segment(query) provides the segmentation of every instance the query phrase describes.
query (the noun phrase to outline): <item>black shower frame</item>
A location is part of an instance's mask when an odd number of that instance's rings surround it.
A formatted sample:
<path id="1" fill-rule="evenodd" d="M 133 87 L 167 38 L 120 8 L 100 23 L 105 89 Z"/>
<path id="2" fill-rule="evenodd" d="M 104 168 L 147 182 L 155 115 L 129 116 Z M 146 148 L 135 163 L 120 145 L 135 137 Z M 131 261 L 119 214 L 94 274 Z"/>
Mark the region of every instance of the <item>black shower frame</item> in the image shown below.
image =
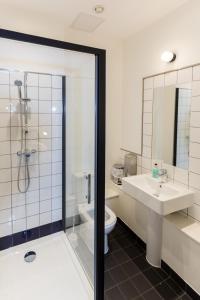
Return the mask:
<path id="1" fill-rule="evenodd" d="M 13 40 L 57 48 L 74 51 L 91 54 L 95 55 L 95 82 L 96 80 L 95 95 L 96 130 L 95 139 L 96 137 L 95 148 L 96 159 L 95 164 L 95 230 L 95 248 L 94 263 L 95 267 L 94 290 L 94 300 L 104 300 L 104 227 L 105 205 L 105 113 L 106 91 L 106 50 L 67 42 L 18 32 L 8 30 L 0 28 L 0 37 Z M 62 151 L 63 159 L 63 170 L 65 170 L 66 143 L 65 134 L 66 108 L 66 102 L 63 100 L 63 153 Z M 63 172 L 63 230 L 65 230 L 65 172 Z"/>

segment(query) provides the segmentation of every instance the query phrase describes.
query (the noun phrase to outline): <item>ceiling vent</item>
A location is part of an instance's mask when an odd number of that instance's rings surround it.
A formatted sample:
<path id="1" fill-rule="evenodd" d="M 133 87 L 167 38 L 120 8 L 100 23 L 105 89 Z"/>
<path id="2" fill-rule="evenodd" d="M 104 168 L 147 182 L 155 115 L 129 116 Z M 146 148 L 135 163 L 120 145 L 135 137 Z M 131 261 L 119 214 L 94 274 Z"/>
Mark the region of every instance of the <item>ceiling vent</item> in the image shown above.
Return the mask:
<path id="1" fill-rule="evenodd" d="M 94 32 L 104 21 L 104 19 L 99 17 L 94 16 L 89 14 L 84 13 L 80 13 L 73 22 L 71 26 L 71 28 L 78 30 L 89 32 Z"/>

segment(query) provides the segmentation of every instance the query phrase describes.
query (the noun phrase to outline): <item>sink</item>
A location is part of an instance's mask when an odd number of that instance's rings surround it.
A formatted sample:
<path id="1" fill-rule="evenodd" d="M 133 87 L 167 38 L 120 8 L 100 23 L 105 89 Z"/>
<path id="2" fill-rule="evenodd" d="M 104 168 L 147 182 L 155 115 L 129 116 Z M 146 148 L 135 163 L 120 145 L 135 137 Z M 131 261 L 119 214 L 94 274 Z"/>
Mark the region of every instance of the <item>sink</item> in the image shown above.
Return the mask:
<path id="1" fill-rule="evenodd" d="M 144 174 L 142 175 L 133 176 L 127 177 L 122 179 L 122 188 L 124 192 L 125 192 L 146 206 L 154 211 L 158 214 L 164 216 L 169 214 L 192 206 L 193 202 L 194 192 L 184 188 L 180 185 L 175 183 L 169 182 L 163 183 L 158 179 L 151 177 L 151 175 Z"/>
<path id="2" fill-rule="evenodd" d="M 194 192 L 184 188 L 184 187 L 176 183 L 168 182 L 161 182 L 161 180 L 153 178 L 150 174 L 143 174 L 134 176 L 126 177 L 122 179 L 122 190 L 138 201 L 144 205 L 148 208 L 147 235 L 147 244 L 146 259 L 152 266 L 157 267 L 161 267 L 161 259 L 162 237 L 163 217 L 171 213 L 190 207 L 194 202 Z"/>

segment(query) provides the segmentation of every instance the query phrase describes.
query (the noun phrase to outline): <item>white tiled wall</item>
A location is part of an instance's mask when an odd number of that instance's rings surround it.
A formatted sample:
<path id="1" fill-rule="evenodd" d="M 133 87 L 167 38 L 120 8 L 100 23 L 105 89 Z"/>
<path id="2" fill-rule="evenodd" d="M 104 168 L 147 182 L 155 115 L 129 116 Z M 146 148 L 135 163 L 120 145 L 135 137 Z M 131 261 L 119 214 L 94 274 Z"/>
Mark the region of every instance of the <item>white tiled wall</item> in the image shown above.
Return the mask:
<path id="1" fill-rule="evenodd" d="M 62 219 L 62 123 L 62 76 L 47 75 L 36 73 L 29 73 L 27 78 L 28 94 L 31 100 L 29 104 L 30 110 L 29 119 L 28 148 L 36 149 L 38 151 L 30 158 L 30 169 L 31 183 L 27 193 L 19 193 L 17 185 L 17 177 L 19 161 L 16 152 L 20 150 L 20 122 L 19 105 L 17 89 L 13 81 L 17 79 L 24 81 L 24 74 L 20 72 L 16 72 L 0 71 L 0 237 L 56 221 Z M 24 168 L 22 167 L 21 178 L 20 183 L 23 188 L 24 180 Z"/>
<path id="2" fill-rule="evenodd" d="M 160 87 L 172 85 L 179 83 L 192 83 L 192 100 L 191 107 L 190 130 L 189 171 L 168 165 L 157 161 L 160 167 L 166 168 L 168 171 L 169 178 L 181 184 L 185 185 L 186 188 L 190 188 L 196 190 L 195 203 L 192 207 L 188 209 L 188 214 L 192 217 L 200 221 L 200 65 L 198 66 L 191 67 L 181 70 L 172 72 L 149 78 L 144 80 L 143 119 L 143 150 L 142 157 L 138 155 L 137 162 L 138 166 L 137 167 L 138 174 L 151 172 L 151 169 L 154 162 L 151 155 L 152 125 L 150 121 L 152 118 L 152 108 L 154 89 L 156 87 Z"/>

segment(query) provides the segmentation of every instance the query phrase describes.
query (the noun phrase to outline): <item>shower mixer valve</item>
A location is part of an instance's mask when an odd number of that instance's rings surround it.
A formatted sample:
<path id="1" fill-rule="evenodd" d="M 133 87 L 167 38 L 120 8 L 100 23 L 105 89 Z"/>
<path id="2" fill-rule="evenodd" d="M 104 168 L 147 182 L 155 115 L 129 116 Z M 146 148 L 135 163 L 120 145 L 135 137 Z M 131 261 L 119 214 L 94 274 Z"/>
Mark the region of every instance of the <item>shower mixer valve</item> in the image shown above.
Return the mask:
<path id="1" fill-rule="evenodd" d="M 32 154 L 36 153 L 36 149 L 31 149 L 33 150 L 25 150 L 24 152 L 20 151 L 17 152 L 17 154 L 19 157 L 24 156 L 27 158 L 29 158 Z"/>

